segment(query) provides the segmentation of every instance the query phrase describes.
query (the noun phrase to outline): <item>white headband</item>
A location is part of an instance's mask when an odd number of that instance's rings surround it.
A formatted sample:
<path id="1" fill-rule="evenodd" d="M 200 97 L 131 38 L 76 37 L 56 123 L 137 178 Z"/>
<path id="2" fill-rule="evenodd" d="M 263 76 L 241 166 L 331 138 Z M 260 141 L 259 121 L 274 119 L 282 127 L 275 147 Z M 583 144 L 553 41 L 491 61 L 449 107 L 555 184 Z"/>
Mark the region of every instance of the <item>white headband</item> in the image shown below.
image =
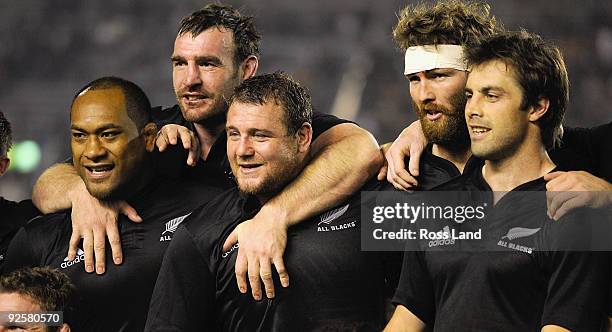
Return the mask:
<path id="1" fill-rule="evenodd" d="M 456 45 L 424 45 L 422 46 L 412 46 L 407 49 L 405 55 L 405 68 L 404 75 L 408 75 L 423 71 L 425 71 L 440 68 L 450 68 L 465 71 L 467 71 L 467 66 L 464 59 L 462 46 Z"/>

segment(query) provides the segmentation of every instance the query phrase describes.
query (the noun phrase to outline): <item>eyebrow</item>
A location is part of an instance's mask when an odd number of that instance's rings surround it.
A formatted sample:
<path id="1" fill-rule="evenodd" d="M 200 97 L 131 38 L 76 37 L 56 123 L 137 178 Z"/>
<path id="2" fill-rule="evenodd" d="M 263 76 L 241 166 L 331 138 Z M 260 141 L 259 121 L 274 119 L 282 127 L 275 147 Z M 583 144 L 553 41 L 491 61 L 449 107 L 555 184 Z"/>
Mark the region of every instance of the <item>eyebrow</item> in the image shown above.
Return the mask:
<path id="1" fill-rule="evenodd" d="M 107 124 L 104 124 L 96 128 L 96 132 L 101 132 L 110 129 L 121 129 L 121 127 L 111 123 Z M 87 131 L 76 125 L 72 124 L 71 126 L 71 130 L 83 131 Z"/>
<path id="2" fill-rule="evenodd" d="M 218 57 L 214 56 L 197 56 L 199 57 L 195 57 L 195 61 L 198 62 L 211 62 L 216 64 L 220 64 L 222 63 L 220 59 Z M 182 56 L 177 55 L 173 55 L 171 58 L 172 63 L 173 62 L 180 61 L 187 62 L 187 60 Z"/>

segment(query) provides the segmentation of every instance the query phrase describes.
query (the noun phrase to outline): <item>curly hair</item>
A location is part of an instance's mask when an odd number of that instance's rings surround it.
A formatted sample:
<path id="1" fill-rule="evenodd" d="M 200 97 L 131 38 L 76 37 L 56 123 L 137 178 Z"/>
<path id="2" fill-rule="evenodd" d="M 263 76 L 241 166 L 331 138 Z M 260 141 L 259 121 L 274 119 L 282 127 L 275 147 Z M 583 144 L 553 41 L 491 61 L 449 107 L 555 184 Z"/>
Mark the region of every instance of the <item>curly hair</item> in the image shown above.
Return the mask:
<path id="1" fill-rule="evenodd" d="M 0 293 L 16 293 L 28 296 L 38 303 L 43 311 L 66 311 L 71 304 L 72 297 L 75 291 L 75 287 L 70 280 L 68 276 L 57 270 L 49 267 L 35 267 L 33 268 L 24 268 L 0 277 Z"/>
<path id="2" fill-rule="evenodd" d="M 236 101 L 247 104 L 262 105 L 266 102 L 274 101 L 279 105 L 283 107 L 285 115 L 285 123 L 288 134 L 295 134 L 304 122 L 312 123 L 312 111 L 311 98 L 304 88 L 290 76 L 282 72 L 275 72 L 275 73 L 256 76 L 246 80 L 240 85 L 236 87 L 233 95 L 230 100 L 230 104 Z"/>
<path id="3" fill-rule="evenodd" d="M 186 33 L 191 33 L 195 37 L 211 27 L 222 27 L 233 32 L 234 44 L 234 59 L 237 65 L 251 55 L 259 56 L 259 42 L 261 38 L 255 27 L 253 17 L 244 15 L 229 5 L 212 3 L 205 6 L 201 9 L 192 13 L 188 16 L 183 18 L 180 24 L 178 35 L 180 36 Z"/>
<path id="4" fill-rule="evenodd" d="M 469 66 L 474 67 L 490 61 L 499 60 L 511 66 L 523 93 L 523 98 L 520 109 L 525 110 L 537 104 L 542 97 L 548 99 L 550 104 L 548 111 L 538 120 L 542 141 L 547 148 L 553 147 L 559 140 L 561 136 L 561 126 L 569 99 L 569 81 L 567 71 L 563 57 L 559 49 L 553 44 L 542 39 L 539 35 L 522 30 L 521 31 L 507 32 L 496 35 L 484 40 L 481 44 L 466 50 L 465 56 Z"/>
<path id="5" fill-rule="evenodd" d="M 405 7 L 399 14 L 399 20 L 392 33 L 397 45 L 402 51 L 412 46 L 447 44 L 466 46 L 471 46 L 478 43 L 482 39 L 502 31 L 503 27 L 490 12 L 490 6 L 484 3 L 467 1 L 450 0 L 437 2 L 433 5 L 422 3 Z"/>

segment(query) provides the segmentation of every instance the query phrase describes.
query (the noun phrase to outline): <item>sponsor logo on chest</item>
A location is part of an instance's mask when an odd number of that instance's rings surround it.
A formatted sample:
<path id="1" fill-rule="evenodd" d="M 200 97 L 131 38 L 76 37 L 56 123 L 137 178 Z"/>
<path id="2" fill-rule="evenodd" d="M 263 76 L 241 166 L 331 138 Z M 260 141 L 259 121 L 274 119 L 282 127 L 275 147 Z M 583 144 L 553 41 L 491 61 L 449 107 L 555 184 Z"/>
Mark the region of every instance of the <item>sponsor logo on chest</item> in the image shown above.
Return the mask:
<path id="1" fill-rule="evenodd" d="M 84 261 L 84 251 L 80 248 L 78 248 L 77 254 L 75 259 L 73 260 L 69 260 L 67 256 L 63 261 L 60 265 L 61 268 L 64 269 Z"/>

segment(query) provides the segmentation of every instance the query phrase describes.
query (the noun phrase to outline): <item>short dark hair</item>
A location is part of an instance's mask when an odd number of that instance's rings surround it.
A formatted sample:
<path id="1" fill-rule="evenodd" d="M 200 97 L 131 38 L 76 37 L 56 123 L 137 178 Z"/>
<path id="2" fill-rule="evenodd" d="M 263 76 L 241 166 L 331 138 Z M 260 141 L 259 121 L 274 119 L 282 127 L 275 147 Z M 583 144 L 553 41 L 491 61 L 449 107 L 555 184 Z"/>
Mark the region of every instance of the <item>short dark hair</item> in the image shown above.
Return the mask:
<path id="1" fill-rule="evenodd" d="M 561 126 L 569 99 L 569 82 L 568 75 L 563 57 L 559 49 L 553 44 L 542 39 L 539 35 L 522 30 L 502 33 L 484 40 L 480 45 L 466 50 L 466 59 L 470 67 L 474 67 L 490 61 L 500 60 L 513 68 L 516 78 L 523 93 L 523 98 L 520 109 L 525 110 L 531 106 L 536 106 L 541 98 L 547 98 L 550 103 L 548 111 L 537 122 L 540 128 L 542 141 L 547 148 L 553 147 L 561 137 Z"/>
<path id="2" fill-rule="evenodd" d="M 67 311 L 72 304 L 75 287 L 68 276 L 56 269 L 49 267 L 34 267 L 16 270 L 6 275 L 0 277 L 0 293 L 15 293 L 28 296 L 38 303 L 43 311 Z"/>
<path id="3" fill-rule="evenodd" d="M 192 13 L 181 20 L 178 35 L 180 36 L 186 33 L 191 33 L 194 37 L 212 27 L 222 27 L 233 32 L 234 46 L 234 58 L 236 66 L 246 59 L 249 55 L 259 56 L 259 42 L 261 38 L 254 25 L 254 17 L 243 15 L 240 12 L 229 5 L 214 3 L 205 6 L 201 9 Z"/>
<path id="4" fill-rule="evenodd" d="M 151 105 L 149 99 L 141 88 L 133 82 L 118 77 L 110 76 L 99 78 L 87 84 L 78 91 L 73 98 L 71 105 L 72 106 L 79 95 L 86 90 L 99 90 L 116 88 L 121 89 L 125 97 L 126 107 L 127 113 L 130 118 L 136 125 L 140 132 L 146 124 L 150 122 L 151 116 Z"/>
<path id="5" fill-rule="evenodd" d="M 423 3 L 408 6 L 399 13 L 399 20 L 393 31 L 393 36 L 400 49 L 405 50 L 410 46 L 449 44 L 469 47 L 484 38 L 503 30 L 502 26 L 490 12 L 490 5 L 479 2 L 449 0 L 451 1 L 441 1 L 431 5 Z"/>
<path id="6" fill-rule="evenodd" d="M 10 122 L 7 120 L 2 112 L 0 112 L 0 157 L 5 157 L 8 152 L 12 146 L 12 131 Z"/>
<path id="7" fill-rule="evenodd" d="M 311 98 L 304 88 L 290 76 L 283 72 L 276 72 L 271 74 L 266 74 L 253 77 L 242 82 L 239 86 L 235 88 L 234 93 L 229 102 L 230 106 L 233 102 L 239 102 L 249 104 L 262 105 L 266 102 L 273 101 L 284 108 L 285 116 L 285 125 L 287 129 L 287 133 L 291 135 L 295 134 L 305 122 L 312 123 L 312 112 Z"/>

